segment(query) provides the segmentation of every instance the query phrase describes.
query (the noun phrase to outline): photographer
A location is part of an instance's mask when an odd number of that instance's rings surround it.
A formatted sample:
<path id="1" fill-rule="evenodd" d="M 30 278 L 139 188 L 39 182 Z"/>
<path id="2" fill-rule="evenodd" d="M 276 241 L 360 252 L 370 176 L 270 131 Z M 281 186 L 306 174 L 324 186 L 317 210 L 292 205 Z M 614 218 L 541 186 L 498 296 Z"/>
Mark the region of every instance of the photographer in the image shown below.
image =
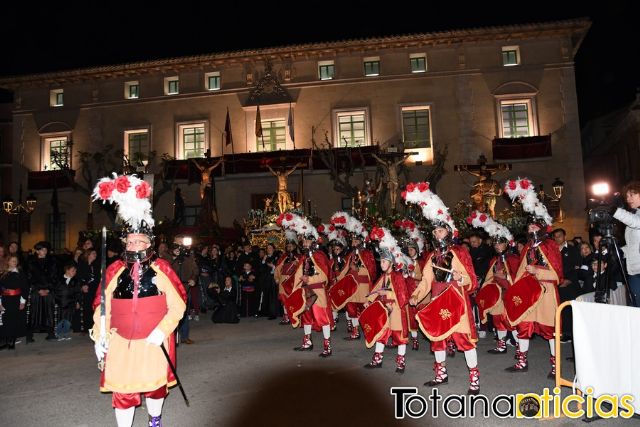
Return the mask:
<path id="1" fill-rule="evenodd" d="M 182 283 L 190 300 L 191 293 L 190 290 L 195 287 L 199 272 L 198 266 L 190 252 L 189 248 L 175 243 L 172 252 L 172 257 L 171 266 L 174 270 Z M 187 308 L 179 327 L 180 337 L 180 343 L 191 344 L 195 342 L 189 338 L 189 302 Z"/>
<path id="2" fill-rule="evenodd" d="M 640 307 L 640 209 L 640 181 L 630 181 L 623 189 L 622 194 L 632 212 L 619 208 L 615 209 L 614 218 L 626 225 L 625 234 L 625 238 L 626 246 L 622 247 L 625 257 L 630 289 L 634 297 L 636 307 Z"/>

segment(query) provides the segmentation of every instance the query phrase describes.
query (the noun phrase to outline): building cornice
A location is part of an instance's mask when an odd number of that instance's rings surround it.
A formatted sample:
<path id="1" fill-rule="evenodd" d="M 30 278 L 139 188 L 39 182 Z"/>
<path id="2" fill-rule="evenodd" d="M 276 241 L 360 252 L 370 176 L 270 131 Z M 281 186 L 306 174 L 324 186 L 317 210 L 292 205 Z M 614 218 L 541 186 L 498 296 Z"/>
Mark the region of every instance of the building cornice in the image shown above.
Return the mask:
<path id="1" fill-rule="evenodd" d="M 61 71 L 0 78 L 0 87 L 14 89 L 25 86 L 39 86 L 56 85 L 103 79 L 135 77 L 145 74 L 177 72 L 181 70 L 202 67 L 219 67 L 268 60 L 276 62 L 289 62 L 319 58 L 332 58 L 344 53 L 362 53 L 394 48 L 399 49 L 444 46 L 448 46 L 489 41 L 506 41 L 558 36 L 571 37 L 573 55 L 575 55 L 592 22 L 587 18 L 548 22 L 474 28 L 447 31 L 355 39 L 338 41 L 311 43 L 286 46 L 198 55 L 93 67 Z"/>

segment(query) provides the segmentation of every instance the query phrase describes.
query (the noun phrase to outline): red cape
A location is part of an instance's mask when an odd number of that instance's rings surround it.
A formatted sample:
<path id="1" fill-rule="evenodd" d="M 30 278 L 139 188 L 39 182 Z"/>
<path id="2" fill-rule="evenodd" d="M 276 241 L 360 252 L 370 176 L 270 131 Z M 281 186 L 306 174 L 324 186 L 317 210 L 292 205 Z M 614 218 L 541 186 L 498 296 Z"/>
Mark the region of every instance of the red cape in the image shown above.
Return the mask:
<path id="1" fill-rule="evenodd" d="M 377 271 L 375 259 L 373 254 L 370 250 L 362 249 L 358 251 L 359 256 L 368 272 L 372 283 L 376 282 L 377 276 Z M 356 256 L 355 250 L 350 252 L 349 256 L 347 260 L 347 264 L 350 264 L 351 260 L 351 257 Z"/>
<path id="2" fill-rule="evenodd" d="M 461 246 L 454 245 L 450 248 L 463 265 L 468 276 L 469 276 L 472 283 L 472 288 L 467 292 L 474 292 L 478 286 L 478 282 L 476 274 L 473 265 L 472 259 L 467 249 Z"/>

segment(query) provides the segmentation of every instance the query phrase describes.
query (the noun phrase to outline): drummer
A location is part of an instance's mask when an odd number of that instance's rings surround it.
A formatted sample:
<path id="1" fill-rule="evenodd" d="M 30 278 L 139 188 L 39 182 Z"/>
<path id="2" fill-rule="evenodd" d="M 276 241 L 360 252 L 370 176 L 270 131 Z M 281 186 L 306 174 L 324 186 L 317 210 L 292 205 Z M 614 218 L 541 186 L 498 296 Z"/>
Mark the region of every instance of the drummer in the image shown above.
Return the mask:
<path id="1" fill-rule="evenodd" d="M 534 276 L 544 288 L 540 302 L 525 316 L 518 322 L 513 322 L 519 338 L 519 351 L 515 365 L 507 368 L 508 372 L 526 372 L 528 368 L 528 362 L 527 358 L 530 339 L 534 333 L 549 341 L 551 370 L 548 375 L 549 378 L 555 378 L 555 342 L 554 338 L 555 314 L 559 299 L 557 289 L 558 283 L 562 281 L 562 261 L 558 247 L 546 232 L 549 224 L 548 218 L 543 217 L 532 214 L 528 218 L 528 241 L 522 252 L 514 283 L 528 275 Z"/>
<path id="2" fill-rule="evenodd" d="M 363 366 L 367 368 L 381 368 L 383 359 L 383 352 L 390 337 L 393 345 L 397 346 L 396 367 L 396 372 L 402 374 L 405 370 L 406 365 L 405 360 L 406 349 L 408 340 L 408 330 L 407 319 L 405 315 L 408 298 L 405 280 L 402 273 L 394 270 L 396 262 L 390 249 L 380 246 L 380 265 L 382 273 L 376 282 L 372 291 L 368 297 L 368 301 L 365 305 L 378 301 L 382 303 L 388 312 L 388 327 L 376 341 L 374 354 L 370 363 Z M 384 324 L 381 320 L 379 323 Z"/>

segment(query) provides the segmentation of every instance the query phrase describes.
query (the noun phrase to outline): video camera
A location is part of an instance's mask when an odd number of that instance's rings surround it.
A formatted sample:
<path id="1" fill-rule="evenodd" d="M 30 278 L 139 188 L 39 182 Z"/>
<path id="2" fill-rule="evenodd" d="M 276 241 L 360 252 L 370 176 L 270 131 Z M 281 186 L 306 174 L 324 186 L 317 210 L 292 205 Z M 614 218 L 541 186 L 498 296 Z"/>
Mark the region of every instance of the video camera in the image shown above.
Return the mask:
<path id="1" fill-rule="evenodd" d="M 613 226 L 614 221 L 613 214 L 618 206 L 621 204 L 621 197 L 619 193 L 615 193 L 611 194 L 609 186 L 607 183 L 597 183 L 592 186 L 592 194 L 596 197 L 589 199 L 589 200 L 587 205 L 590 225 L 599 227 L 601 232 L 605 233 L 602 229 L 610 231 Z"/>
<path id="2" fill-rule="evenodd" d="M 172 254 L 174 254 L 178 260 L 180 262 L 190 255 L 191 251 L 192 240 L 191 237 L 183 236 L 176 236 L 173 243 L 171 250 Z"/>

